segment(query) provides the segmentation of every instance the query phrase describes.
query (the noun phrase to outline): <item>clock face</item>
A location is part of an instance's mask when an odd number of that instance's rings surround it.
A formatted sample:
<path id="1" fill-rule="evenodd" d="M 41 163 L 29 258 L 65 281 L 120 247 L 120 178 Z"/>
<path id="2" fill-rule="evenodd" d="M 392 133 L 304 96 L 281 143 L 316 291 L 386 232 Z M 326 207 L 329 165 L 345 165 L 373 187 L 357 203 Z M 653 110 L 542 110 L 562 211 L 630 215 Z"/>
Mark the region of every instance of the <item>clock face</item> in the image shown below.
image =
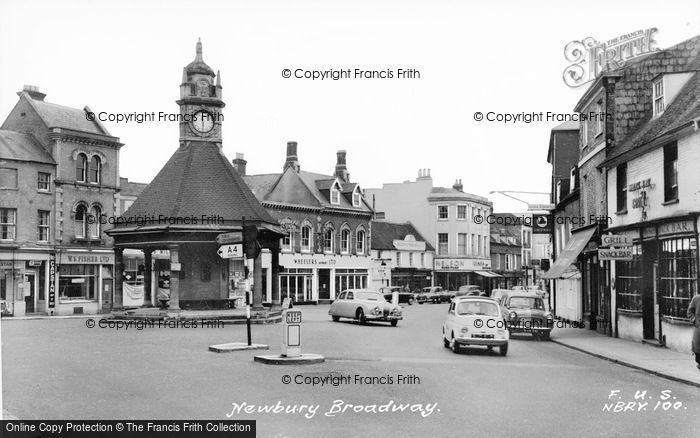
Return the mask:
<path id="1" fill-rule="evenodd" d="M 204 111 L 199 111 L 194 114 L 194 119 L 192 123 L 193 129 L 199 133 L 208 133 L 213 129 L 214 125 L 214 119 L 210 112 Z"/>

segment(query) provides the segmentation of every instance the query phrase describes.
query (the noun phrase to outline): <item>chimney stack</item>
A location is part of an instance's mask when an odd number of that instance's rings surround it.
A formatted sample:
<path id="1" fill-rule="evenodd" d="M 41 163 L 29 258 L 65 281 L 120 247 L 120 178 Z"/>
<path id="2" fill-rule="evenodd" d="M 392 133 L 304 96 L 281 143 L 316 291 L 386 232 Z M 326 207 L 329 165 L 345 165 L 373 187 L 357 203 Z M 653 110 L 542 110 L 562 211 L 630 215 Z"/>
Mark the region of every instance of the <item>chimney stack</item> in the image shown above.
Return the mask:
<path id="1" fill-rule="evenodd" d="M 244 154 L 242 153 L 236 153 L 236 157 L 232 162 L 234 169 L 238 172 L 240 176 L 245 176 L 246 174 L 246 168 L 247 162 L 244 158 Z"/>
<path id="2" fill-rule="evenodd" d="M 287 156 L 283 171 L 288 167 L 292 167 L 296 172 L 299 172 L 300 167 L 297 155 L 297 142 L 293 141 L 289 141 L 287 144 Z"/>
<path id="3" fill-rule="evenodd" d="M 346 150 L 337 150 L 337 160 L 334 175 L 343 182 L 345 183 L 349 182 L 350 178 L 349 172 L 348 172 L 346 164 Z"/>
<path id="4" fill-rule="evenodd" d="M 459 192 L 463 192 L 463 187 L 461 179 L 457 179 L 454 184 L 453 187 L 453 189 L 459 191 Z"/>
<path id="5" fill-rule="evenodd" d="M 28 85 L 24 85 L 22 91 L 16 94 L 20 95 L 25 92 L 34 100 L 40 101 L 44 101 L 46 94 L 40 92 L 40 91 L 38 86 Z"/>
<path id="6" fill-rule="evenodd" d="M 431 179 L 430 173 L 430 169 L 424 169 L 426 168 L 422 169 L 419 169 L 418 177 L 417 180 L 430 179 Z"/>

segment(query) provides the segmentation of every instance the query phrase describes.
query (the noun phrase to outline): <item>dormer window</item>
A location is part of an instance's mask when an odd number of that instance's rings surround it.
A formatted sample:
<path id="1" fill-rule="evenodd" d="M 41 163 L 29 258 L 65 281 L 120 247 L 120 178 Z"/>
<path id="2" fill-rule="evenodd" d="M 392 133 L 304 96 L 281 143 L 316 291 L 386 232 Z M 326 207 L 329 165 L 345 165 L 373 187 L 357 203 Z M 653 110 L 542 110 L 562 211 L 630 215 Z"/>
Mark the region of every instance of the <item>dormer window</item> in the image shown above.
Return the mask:
<path id="1" fill-rule="evenodd" d="M 654 117 L 658 116 L 663 113 L 665 109 L 664 93 L 663 76 L 653 82 L 653 101 Z"/>
<path id="2" fill-rule="evenodd" d="M 330 196 L 331 200 L 331 204 L 338 205 L 340 202 L 340 192 L 335 184 L 331 189 Z"/>
<path id="3" fill-rule="evenodd" d="M 356 189 L 353 193 L 352 198 L 353 206 L 356 207 L 360 207 L 361 205 L 361 195 L 359 191 L 359 190 Z"/>

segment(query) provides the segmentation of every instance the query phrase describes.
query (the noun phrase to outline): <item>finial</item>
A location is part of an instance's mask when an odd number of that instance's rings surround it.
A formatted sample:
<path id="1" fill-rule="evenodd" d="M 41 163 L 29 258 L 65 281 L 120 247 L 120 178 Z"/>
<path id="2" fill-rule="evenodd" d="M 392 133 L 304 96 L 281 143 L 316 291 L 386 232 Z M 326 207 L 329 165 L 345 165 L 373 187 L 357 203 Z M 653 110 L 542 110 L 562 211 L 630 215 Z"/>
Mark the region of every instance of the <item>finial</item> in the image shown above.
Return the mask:
<path id="1" fill-rule="evenodd" d="M 216 81 L 216 85 L 217 87 L 221 87 L 221 79 L 220 72 L 221 71 L 217 70 L 217 75 L 216 73 L 217 78 Z"/>
<path id="2" fill-rule="evenodd" d="M 183 84 L 187 83 L 188 79 L 187 76 L 187 69 L 183 67 L 183 69 L 182 84 Z"/>
<path id="3" fill-rule="evenodd" d="M 196 45 L 196 56 L 195 61 L 203 62 L 202 51 L 202 47 L 201 38 L 198 38 L 198 41 Z"/>

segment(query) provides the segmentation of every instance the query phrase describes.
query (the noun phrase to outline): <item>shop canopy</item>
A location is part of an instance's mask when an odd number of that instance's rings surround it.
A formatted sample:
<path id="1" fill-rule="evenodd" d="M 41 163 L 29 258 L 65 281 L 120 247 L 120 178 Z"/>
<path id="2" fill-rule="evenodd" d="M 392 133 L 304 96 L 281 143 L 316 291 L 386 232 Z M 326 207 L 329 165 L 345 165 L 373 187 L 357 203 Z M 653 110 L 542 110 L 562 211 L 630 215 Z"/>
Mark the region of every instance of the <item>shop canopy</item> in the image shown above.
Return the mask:
<path id="1" fill-rule="evenodd" d="M 490 271 L 473 271 L 477 274 L 484 277 L 491 278 L 498 277 L 502 277 L 501 275 Z"/>
<path id="2" fill-rule="evenodd" d="M 569 267 L 576 259 L 596 231 L 596 227 L 592 227 L 581 230 L 578 230 L 573 232 L 571 237 L 565 248 L 548 271 L 543 276 L 543 278 L 552 279 L 563 278 L 562 274 L 566 272 Z"/>

